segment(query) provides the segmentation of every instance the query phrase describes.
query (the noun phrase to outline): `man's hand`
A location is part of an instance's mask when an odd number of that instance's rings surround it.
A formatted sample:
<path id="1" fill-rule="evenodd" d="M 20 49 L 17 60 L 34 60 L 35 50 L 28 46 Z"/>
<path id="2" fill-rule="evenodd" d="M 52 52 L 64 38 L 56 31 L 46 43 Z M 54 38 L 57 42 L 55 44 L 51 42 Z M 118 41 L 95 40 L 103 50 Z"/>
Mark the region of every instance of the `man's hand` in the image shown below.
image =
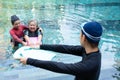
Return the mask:
<path id="1" fill-rule="evenodd" d="M 20 58 L 20 62 L 24 64 L 27 64 L 27 59 L 29 58 Z"/>

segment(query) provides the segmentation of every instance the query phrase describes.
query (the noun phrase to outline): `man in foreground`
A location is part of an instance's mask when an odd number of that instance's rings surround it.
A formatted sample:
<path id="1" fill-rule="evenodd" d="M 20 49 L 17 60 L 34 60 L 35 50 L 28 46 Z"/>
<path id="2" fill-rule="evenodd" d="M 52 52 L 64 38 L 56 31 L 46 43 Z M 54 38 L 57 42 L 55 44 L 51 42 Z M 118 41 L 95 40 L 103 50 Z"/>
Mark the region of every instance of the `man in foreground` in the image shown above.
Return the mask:
<path id="1" fill-rule="evenodd" d="M 45 45 L 47 44 L 40 45 L 40 49 L 49 50 L 63 53 L 75 55 L 83 57 L 82 58 L 82 60 L 78 62 L 74 63 L 69 63 L 69 64 L 67 63 L 51 61 L 45 61 L 29 58 L 21 58 L 20 61 L 24 64 L 32 65 L 33 66 L 38 67 L 52 71 L 60 73 L 63 73 L 73 75 L 75 76 L 75 80 L 97 80 L 99 79 L 101 64 L 101 52 L 100 52 L 98 47 L 100 39 L 101 39 L 101 36 L 103 31 L 101 25 L 97 22 L 88 22 L 81 26 L 81 31 L 80 38 L 81 46 L 79 45 L 75 46 L 71 45 Z"/>

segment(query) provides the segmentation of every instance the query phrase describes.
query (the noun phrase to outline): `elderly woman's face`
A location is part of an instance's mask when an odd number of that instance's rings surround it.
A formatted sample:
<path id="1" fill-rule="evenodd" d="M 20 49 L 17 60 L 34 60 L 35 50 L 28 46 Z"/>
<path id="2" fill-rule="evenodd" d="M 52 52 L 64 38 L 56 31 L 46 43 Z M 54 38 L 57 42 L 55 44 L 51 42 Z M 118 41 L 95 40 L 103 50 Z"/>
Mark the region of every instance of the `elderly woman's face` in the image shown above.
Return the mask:
<path id="1" fill-rule="evenodd" d="M 32 21 L 32 23 L 31 21 L 28 27 L 31 32 L 35 32 L 37 28 L 37 26 L 36 22 Z"/>

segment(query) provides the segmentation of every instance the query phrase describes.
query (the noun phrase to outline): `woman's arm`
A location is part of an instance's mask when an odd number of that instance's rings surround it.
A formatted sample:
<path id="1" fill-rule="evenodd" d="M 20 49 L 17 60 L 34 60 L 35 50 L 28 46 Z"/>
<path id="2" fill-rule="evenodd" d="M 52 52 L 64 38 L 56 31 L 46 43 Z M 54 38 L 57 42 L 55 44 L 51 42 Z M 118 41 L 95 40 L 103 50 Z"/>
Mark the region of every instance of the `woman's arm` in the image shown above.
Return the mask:
<path id="1" fill-rule="evenodd" d="M 42 28 L 39 27 L 38 30 L 38 40 L 36 44 L 37 45 L 41 45 L 42 43 L 42 36 L 43 38 Z"/>
<path id="2" fill-rule="evenodd" d="M 28 46 L 32 45 L 28 35 L 28 30 L 25 30 L 24 33 L 24 38 L 27 43 Z"/>
<path id="3" fill-rule="evenodd" d="M 39 34 L 43 36 L 43 30 L 40 26 L 39 29 Z"/>
<path id="4" fill-rule="evenodd" d="M 42 35 L 40 35 L 38 36 L 38 40 L 36 44 L 37 45 L 41 45 L 42 43 Z"/>
<path id="5" fill-rule="evenodd" d="M 27 45 L 31 45 L 29 44 L 31 43 L 29 38 L 26 34 L 24 37 L 26 42 L 27 42 Z"/>
<path id="6" fill-rule="evenodd" d="M 22 40 L 12 31 L 10 31 L 10 34 L 15 41 L 20 43 L 24 45 L 26 45 L 26 43 Z"/>

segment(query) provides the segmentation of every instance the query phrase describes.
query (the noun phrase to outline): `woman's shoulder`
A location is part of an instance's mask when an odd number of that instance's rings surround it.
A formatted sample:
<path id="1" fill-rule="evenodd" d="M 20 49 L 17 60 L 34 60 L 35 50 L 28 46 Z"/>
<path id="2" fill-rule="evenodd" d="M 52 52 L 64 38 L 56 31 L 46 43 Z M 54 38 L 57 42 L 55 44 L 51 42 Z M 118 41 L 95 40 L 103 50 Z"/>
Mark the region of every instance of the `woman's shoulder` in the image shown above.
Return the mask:
<path id="1" fill-rule="evenodd" d="M 38 30 L 39 35 L 43 35 L 43 30 L 40 26 Z"/>
<path id="2" fill-rule="evenodd" d="M 40 26 L 38 29 L 38 31 L 43 32 L 43 30 Z"/>
<path id="3" fill-rule="evenodd" d="M 21 24 L 20 24 L 20 27 L 27 29 L 29 28 L 25 25 Z"/>

